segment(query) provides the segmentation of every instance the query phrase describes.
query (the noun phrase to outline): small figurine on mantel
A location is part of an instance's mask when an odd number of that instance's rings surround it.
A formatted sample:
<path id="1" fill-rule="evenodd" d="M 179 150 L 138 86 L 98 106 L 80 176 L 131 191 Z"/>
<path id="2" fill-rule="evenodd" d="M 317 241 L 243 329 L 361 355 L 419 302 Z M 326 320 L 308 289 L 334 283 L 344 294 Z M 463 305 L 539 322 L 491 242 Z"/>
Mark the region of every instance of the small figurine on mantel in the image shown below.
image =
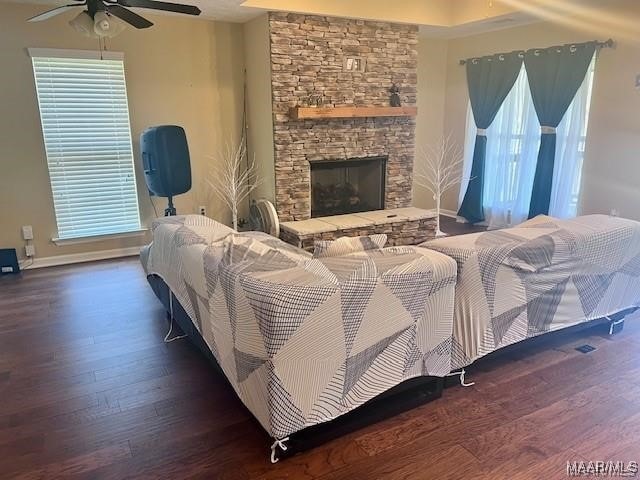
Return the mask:
<path id="1" fill-rule="evenodd" d="M 389 90 L 390 94 L 390 106 L 395 107 L 401 107 L 400 90 L 399 88 L 394 82 Z"/>

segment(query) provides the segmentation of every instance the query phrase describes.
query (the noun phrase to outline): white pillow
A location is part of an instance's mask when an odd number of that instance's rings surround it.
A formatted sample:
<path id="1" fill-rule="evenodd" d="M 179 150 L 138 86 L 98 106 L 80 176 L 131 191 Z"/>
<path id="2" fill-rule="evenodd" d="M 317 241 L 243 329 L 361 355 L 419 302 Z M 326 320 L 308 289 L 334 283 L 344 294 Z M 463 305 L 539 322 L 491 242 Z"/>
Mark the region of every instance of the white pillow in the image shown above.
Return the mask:
<path id="1" fill-rule="evenodd" d="M 370 236 L 348 237 L 342 237 L 336 240 L 321 240 L 314 242 L 314 249 L 313 258 L 332 257 L 346 255 L 352 253 L 370 250 L 378 250 L 383 249 L 387 241 L 387 234 L 375 234 Z"/>

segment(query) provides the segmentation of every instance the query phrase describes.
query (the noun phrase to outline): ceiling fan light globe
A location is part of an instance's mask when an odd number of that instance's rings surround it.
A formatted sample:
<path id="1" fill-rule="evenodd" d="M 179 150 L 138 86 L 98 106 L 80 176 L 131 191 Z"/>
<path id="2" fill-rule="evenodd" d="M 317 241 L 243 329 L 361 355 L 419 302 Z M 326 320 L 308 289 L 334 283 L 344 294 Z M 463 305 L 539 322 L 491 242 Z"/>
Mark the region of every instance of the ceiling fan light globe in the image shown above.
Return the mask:
<path id="1" fill-rule="evenodd" d="M 96 35 L 101 37 L 105 36 L 109 36 L 111 25 L 109 16 L 104 12 L 100 11 L 95 13 L 94 18 L 94 22 L 93 29 Z"/>
<path id="2" fill-rule="evenodd" d="M 112 38 L 123 32 L 126 28 L 127 24 L 121 21 L 116 17 L 110 16 L 109 21 L 110 25 L 109 29 L 105 33 L 100 35 L 110 38 Z"/>

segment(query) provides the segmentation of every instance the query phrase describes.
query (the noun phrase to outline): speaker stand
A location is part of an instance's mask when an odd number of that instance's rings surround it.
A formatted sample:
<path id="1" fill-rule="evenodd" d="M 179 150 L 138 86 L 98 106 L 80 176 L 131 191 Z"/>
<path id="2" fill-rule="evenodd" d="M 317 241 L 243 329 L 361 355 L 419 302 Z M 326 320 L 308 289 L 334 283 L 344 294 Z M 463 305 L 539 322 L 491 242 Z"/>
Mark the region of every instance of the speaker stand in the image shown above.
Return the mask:
<path id="1" fill-rule="evenodd" d="M 165 210 L 165 216 L 176 216 L 177 213 L 175 208 L 173 202 L 172 196 L 168 196 L 168 206 Z"/>

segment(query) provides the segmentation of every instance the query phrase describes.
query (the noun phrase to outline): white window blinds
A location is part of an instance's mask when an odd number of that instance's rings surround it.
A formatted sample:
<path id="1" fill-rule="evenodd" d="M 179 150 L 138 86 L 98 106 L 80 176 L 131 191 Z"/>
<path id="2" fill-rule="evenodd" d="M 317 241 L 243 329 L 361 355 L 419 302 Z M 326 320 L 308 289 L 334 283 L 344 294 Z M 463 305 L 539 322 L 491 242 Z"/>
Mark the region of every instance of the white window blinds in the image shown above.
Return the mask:
<path id="1" fill-rule="evenodd" d="M 55 51 L 32 49 L 31 53 L 33 65 L 43 133 L 58 230 L 59 239 L 80 238 L 141 230 L 134 168 L 123 57 L 112 53 L 105 59 L 96 58 L 77 52 L 62 53 Z"/>

